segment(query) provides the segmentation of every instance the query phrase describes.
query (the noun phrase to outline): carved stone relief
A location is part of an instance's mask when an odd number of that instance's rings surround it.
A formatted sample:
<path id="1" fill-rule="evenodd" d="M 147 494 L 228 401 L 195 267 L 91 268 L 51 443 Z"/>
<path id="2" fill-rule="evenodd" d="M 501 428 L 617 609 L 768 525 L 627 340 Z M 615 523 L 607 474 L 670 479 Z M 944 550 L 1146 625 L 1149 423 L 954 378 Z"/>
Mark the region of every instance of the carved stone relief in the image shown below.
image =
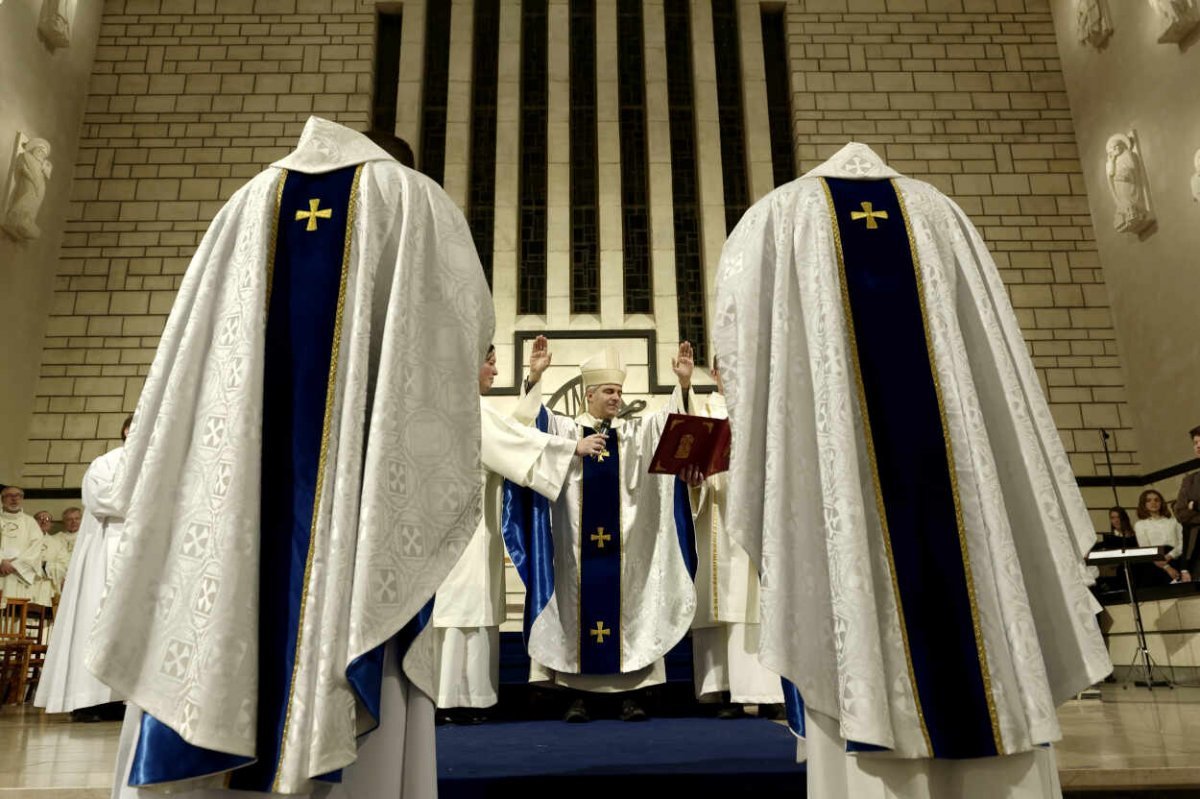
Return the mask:
<path id="1" fill-rule="evenodd" d="M 63 47 L 67 47 L 70 43 L 71 28 L 74 16 L 77 0 L 43 0 L 38 27 L 39 34 L 43 40 L 51 49 Z"/>
<path id="2" fill-rule="evenodd" d="M 1081 43 L 1088 44 L 1096 48 L 1101 48 L 1112 34 L 1113 29 L 1104 4 L 1104 0 L 1076 0 L 1076 11 L 1077 37 Z"/>
<path id="3" fill-rule="evenodd" d="M 1137 234 L 1148 228 L 1155 221 L 1150 209 L 1146 178 L 1135 131 L 1111 135 L 1106 144 L 1106 169 L 1107 183 L 1115 203 L 1114 228 L 1120 232 Z"/>
<path id="4" fill-rule="evenodd" d="M 1200 149 L 1198 149 L 1194 156 L 1194 173 L 1191 179 L 1191 188 L 1194 202 L 1200 203 Z"/>
<path id="5" fill-rule="evenodd" d="M 7 183 L 5 189 L 0 226 L 8 235 L 19 241 L 38 238 L 41 234 L 36 218 L 45 197 L 46 185 L 52 173 L 52 164 L 49 158 L 51 147 L 46 140 L 39 138 L 30 138 L 18 131 Z"/>
<path id="6" fill-rule="evenodd" d="M 1158 16 L 1162 25 L 1158 43 L 1179 43 L 1186 39 L 1195 27 L 1200 24 L 1200 0 L 1149 0 L 1151 6 Z"/>

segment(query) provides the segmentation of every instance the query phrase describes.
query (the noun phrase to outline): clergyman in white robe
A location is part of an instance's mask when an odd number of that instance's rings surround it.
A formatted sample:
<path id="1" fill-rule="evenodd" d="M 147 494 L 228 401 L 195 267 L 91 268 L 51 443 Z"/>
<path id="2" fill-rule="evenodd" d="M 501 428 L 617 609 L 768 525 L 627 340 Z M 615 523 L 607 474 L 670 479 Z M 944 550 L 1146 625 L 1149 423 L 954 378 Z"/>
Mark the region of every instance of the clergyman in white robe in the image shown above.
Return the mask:
<path id="1" fill-rule="evenodd" d="M 780 677 L 762 665 L 758 658 L 759 621 L 757 568 L 742 547 L 729 534 L 725 521 L 727 474 L 708 476 L 701 485 L 689 489 L 694 525 L 697 556 L 695 579 L 697 606 L 692 625 L 693 666 L 696 697 L 705 702 L 721 701 L 726 693 L 731 704 L 781 704 L 784 700 Z M 714 365 L 713 372 L 719 390 L 703 397 L 697 414 L 723 420 L 727 415 L 718 369 Z"/>
<path id="2" fill-rule="evenodd" d="M 0 575 L 0 595 L 6 598 L 35 600 L 34 585 L 42 571 L 42 555 L 44 547 L 44 534 L 34 518 L 22 511 L 23 490 L 16 486 L 6 486 L 3 490 L 3 508 L 0 512 L 0 561 L 7 562 L 10 568 L 8 574 Z"/>
<path id="3" fill-rule="evenodd" d="M 577 441 L 606 427 L 607 449 L 597 457 L 573 460 L 564 489 L 550 505 L 550 523 L 553 539 L 553 594 L 529 626 L 528 649 L 531 660 L 531 682 L 549 681 L 568 688 L 605 693 L 630 691 L 663 683 L 666 678 L 663 656 L 685 635 L 695 610 L 695 594 L 677 535 L 674 514 L 676 476 L 649 474 L 650 462 L 669 414 L 691 407 L 691 346 L 684 342 L 676 366 L 680 382 L 665 409 L 636 419 L 617 418 L 625 372 L 618 354 L 609 348 L 580 365 L 585 390 L 615 387 L 603 420 L 586 409 L 573 419 L 545 411 L 546 432 Z M 540 407 L 540 371 L 535 373 L 531 361 L 531 382 L 525 390 L 537 397 L 532 407 Z"/>
<path id="4" fill-rule="evenodd" d="M 120 699 L 110 687 L 95 678 L 85 666 L 85 656 L 88 639 L 108 583 L 110 564 L 123 528 L 122 510 L 116 505 L 118 479 L 122 472 L 124 448 L 119 447 L 96 458 L 89 466 L 82 480 L 81 493 L 86 512 L 81 525 L 78 544 L 71 558 L 46 655 L 46 661 L 33 704 L 51 713 L 63 713 L 104 704 Z"/>
<path id="5" fill-rule="evenodd" d="M 761 660 L 796 686 L 803 708 L 810 797 L 1040 797 L 1060 794 L 1051 743 L 1061 737 L 1055 706 L 1108 674 L 1111 667 L 1092 610 L 1082 562 L 1095 534 L 1001 280 L 984 242 L 961 209 L 930 185 L 900 176 L 863 144 L 849 144 L 819 168 L 767 195 L 747 212 L 725 245 L 718 273 L 714 343 L 724 375 L 733 431 L 727 523 L 761 570 Z"/>
<path id="6" fill-rule="evenodd" d="M 403 165 L 361 133 L 314 117 L 305 125 L 298 148 L 238 189 L 214 219 L 185 275 L 135 412 L 117 504 L 125 510 L 125 526 L 89 649 L 88 668 L 131 703 L 122 733 L 114 794 L 123 797 L 149 796 L 164 782 L 189 797 L 224 795 L 226 789 L 306 795 L 339 778 L 333 796 L 423 798 L 436 792 L 432 704 L 399 671 L 405 631 L 448 574 L 479 522 L 479 416 L 476 375 L 493 332 L 492 300 L 464 217 L 437 183 Z"/>
<path id="7" fill-rule="evenodd" d="M 405 658 L 405 674 L 441 708 L 489 708 L 499 700 L 499 628 L 506 618 L 504 566 L 504 543 L 500 532 L 503 483 L 506 479 L 551 499 L 557 498 L 576 453 L 577 441 L 544 433 L 497 412 L 481 400 L 483 487 L 483 517 L 457 563 L 436 594 L 430 622 L 414 642 Z M 495 374 L 494 365 L 485 364 L 488 389 Z M 481 370 L 481 393 L 486 391 Z M 531 416 L 526 409 L 516 415 Z"/>

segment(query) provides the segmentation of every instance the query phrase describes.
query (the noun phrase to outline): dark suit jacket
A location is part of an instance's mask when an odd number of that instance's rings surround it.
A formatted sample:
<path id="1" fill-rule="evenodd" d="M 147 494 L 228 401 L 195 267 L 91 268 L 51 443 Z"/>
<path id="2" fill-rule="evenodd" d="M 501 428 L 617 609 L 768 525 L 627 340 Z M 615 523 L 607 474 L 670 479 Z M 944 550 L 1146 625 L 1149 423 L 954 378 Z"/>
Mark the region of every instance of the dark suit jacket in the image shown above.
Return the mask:
<path id="1" fill-rule="evenodd" d="M 1200 525 L 1200 471 L 1186 475 L 1183 479 L 1178 496 L 1175 502 L 1173 510 L 1175 516 L 1183 526 L 1188 527 Z M 1195 502 L 1195 510 L 1189 510 L 1188 506 L 1189 501 Z"/>

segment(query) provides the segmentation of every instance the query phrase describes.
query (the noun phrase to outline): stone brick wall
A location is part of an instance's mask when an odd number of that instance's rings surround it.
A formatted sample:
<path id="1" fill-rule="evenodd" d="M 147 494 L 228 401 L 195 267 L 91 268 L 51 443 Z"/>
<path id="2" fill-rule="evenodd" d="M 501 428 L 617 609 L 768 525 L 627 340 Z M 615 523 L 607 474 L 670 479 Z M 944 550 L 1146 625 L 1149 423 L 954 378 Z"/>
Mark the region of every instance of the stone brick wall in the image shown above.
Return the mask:
<path id="1" fill-rule="evenodd" d="M 77 486 L 88 461 L 115 443 L 121 421 L 134 405 L 182 272 L 209 221 L 225 199 L 249 177 L 291 149 L 305 118 L 312 112 L 361 128 L 368 122 L 374 31 L 374 5 L 358 0 L 108 0 L 85 118 L 72 206 L 45 348 L 23 481 L 31 487 Z M 901 171 L 932 181 L 959 202 L 980 228 L 1001 267 L 1077 474 L 1097 474 L 1103 461 L 1096 426 L 1113 429 L 1118 469 L 1140 471 L 1106 291 L 1101 277 L 1047 0 L 793 0 L 787 14 L 798 164 L 804 172 L 851 139 L 868 142 Z M 674 326 L 670 226 L 669 164 L 660 163 L 666 122 L 661 0 L 646 0 L 649 129 L 654 176 L 656 293 L 655 319 L 565 320 L 572 327 L 660 326 L 659 372 L 668 376 Z M 720 179 L 708 2 L 692 0 L 707 271 L 724 235 L 722 207 L 711 202 Z M 519 20 L 507 2 L 502 11 L 497 220 L 516 219 L 509 206 L 516 195 L 514 89 Z M 498 220 L 496 260 L 498 336 L 502 359 L 512 358 L 511 331 L 548 322 L 517 317 L 510 295 L 515 271 L 514 231 Z M 739 0 L 748 132 L 765 130 L 756 2 Z M 423 3 L 405 15 L 398 127 L 413 141 L 414 83 Z M 770 188 L 760 146 L 749 153 L 754 198 Z M 452 33 L 451 73 L 458 76 L 470 50 L 455 46 L 471 33 L 458 24 Z M 452 196 L 464 196 L 458 168 L 447 170 Z M 450 97 L 451 118 L 462 121 L 462 91 Z M 601 32 L 613 30 L 607 3 L 599 3 Z M 462 142 L 448 143 L 448 163 L 459 164 Z M 454 14 L 471 4 L 455 0 Z"/>
<path id="2" fill-rule="evenodd" d="M 803 0 L 789 4 L 787 17 L 797 161 L 801 172 L 811 169 L 851 138 L 872 145 L 897 171 L 932 182 L 962 207 L 982 233 L 1004 279 L 1077 475 L 1106 473 L 1098 427 L 1111 430 L 1115 470 L 1134 474 L 1142 470 L 1108 298 L 1101 270 L 1048 0 Z"/>
<path id="3" fill-rule="evenodd" d="M 375 24 L 374 6 L 350 0 L 107 0 L 90 84 L 71 204 L 42 359 L 23 482 L 30 487 L 78 486 L 88 462 L 118 442 L 121 422 L 134 407 L 181 277 L 209 222 L 226 199 L 250 177 L 292 149 L 305 119 L 315 113 L 361 129 L 368 123 Z"/>

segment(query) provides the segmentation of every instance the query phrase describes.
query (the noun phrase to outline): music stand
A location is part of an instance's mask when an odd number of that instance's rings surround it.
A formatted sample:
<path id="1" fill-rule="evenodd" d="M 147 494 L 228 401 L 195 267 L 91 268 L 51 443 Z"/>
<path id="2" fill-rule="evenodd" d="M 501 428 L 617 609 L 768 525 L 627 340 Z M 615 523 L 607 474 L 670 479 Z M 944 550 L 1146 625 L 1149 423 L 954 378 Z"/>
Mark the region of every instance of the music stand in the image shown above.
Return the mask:
<path id="1" fill-rule="evenodd" d="M 1155 560 L 1170 551 L 1170 546 L 1143 547 L 1092 552 L 1087 557 L 1087 562 L 1094 565 L 1120 564 L 1123 571 L 1135 629 L 1137 648 L 1129 668 L 1134 667 L 1140 659 L 1145 678 L 1144 682 L 1134 679 L 1134 685 L 1145 685 L 1151 692 L 1156 685 L 1174 688 L 1174 682 L 1168 678 L 1162 668 L 1155 663 L 1149 651 L 1139 604 L 1131 572 L 1131 563 Z M 1153 674 L 1157 668 L 1162 678 L 1156 681 Z"/>

